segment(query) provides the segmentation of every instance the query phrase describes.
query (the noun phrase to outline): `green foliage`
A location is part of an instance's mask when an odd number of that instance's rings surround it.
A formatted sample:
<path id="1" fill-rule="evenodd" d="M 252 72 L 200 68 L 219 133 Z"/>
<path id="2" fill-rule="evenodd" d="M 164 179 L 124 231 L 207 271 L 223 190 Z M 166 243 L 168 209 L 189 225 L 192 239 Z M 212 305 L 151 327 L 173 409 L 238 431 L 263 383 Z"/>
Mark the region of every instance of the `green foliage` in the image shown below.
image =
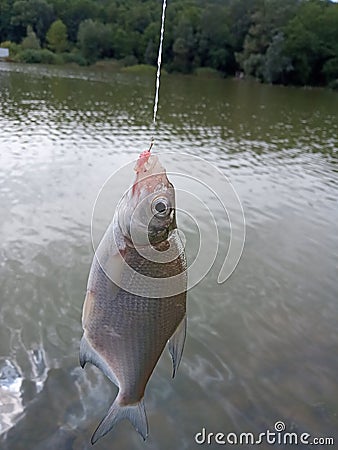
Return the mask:
<path id="1" fill-rule="evenodd" d="M 55 15 L 63 21 L 67 27 L 69 40 L 74 43 L 77 41 L 79 27 L 80 23 L 88 19 L 98 20 L 104 8 L 104 3 L 93 0 L 53 0 Z"/>
<path id="2" fill-rule="evenodd" d="M 65 24 L 59 19 L 53 22 L 48 31 L 46 35 L 46 39 L 48 43 L 49 48 L 54 51 L 58 53 L 64 52 L 68 48 L 67 33 L 67 29 Z"/>
<path id="3" fill-rule="evenodd" d="M 136 57 L 133 55 L 129 55 L 120 60 L 122 66 L 125 67 L 137 66 L 138 61 Z"/>
<path id="4" fill-rule="evenodd" d="M 12 40 L 11 31 L 11 22 L 12 6 L 8 0 L 0 0 L 0 42 L 5 41 Z"/>
<path id="5" fill-rule="evenodd" d="M 174 33 L 174 40 L 172 48 L 173 54 L 173 60 L 170 69 L 176 71 L 187 73 L 191 72 L 193 68 L 193 64 L 195 45 L 196 42 L 195 39 L 194 29 L 190 20 L 186 17 L 182 17 L 175 28 Z"/>
<path id="6" fill-rule="evenodd" d="M 244 39 L 242 52 L 235 53 L 237 62 L 246 75 L 250 75 L 267 82 L 278 83 L 307 84 L 318 85 L 326 83 L 335 75 L 331 73 L 331 66 L 334 73 L 334 63 L 329 64 L 328 60 L 338 57 L 338 5 L 327 1 L 315 0 L 303 1 L 287 0 L 283 2 L 276 0 L 267 0 L 260 5 L 258 2 L 251 15 L 251 24 Z"/>
<path id="7" fill-rule="evenodd" d="M 284 81 L 288 73 L 293 69 L 290 58 L 284 54 L 284 50 L 285 40 L 283 33 L 280 32 L 274 36 L 265 54 L 263 71 L 262 73 L 264 81 L 270 83 L 280 83 Z"/>
<path id="8" fill-rule="evenodd" d="M 329 59 L 338 57 L 338 5 L 319 1 L 312 0 L 301 4 L 295 16 L 289 22 L 285 28 L 286 36 L 286 43 L 285 50 L 287 54 L 291 59 L 293 67 L 289 80 L 293 83 L 300 84 L 322 84 L 325 80 L 323 69 Z"/>
<path id="9" fill-rule="evenodd" d="M 212 68 L 208 67 L 199 67 L 194 70 L 194 75 L 197 75 L 198 77 L 205 78 L 220 78 L 221 75 L 220 72 Z"/>
<path id="10" fill-rule="evenodd" d="M 199 68 L 209 68 L 228 75 L 241 71 L 262 81 L 271 83 L 323 85 L 336 82 L 337 76 L 338 40 L 338 3 L 325 0 L 170 0 L 167 8 L 163 54 L 164 66 L 170 71 L 190 73 Z M 0 0 L 0 40 L 23 44 L 24 48 L 38 50 L 40 45 L 61 54 L 64 61 L 77 61 L 82 64 L 108 59 L 120 60 L 121 65 L 149 64 L 156 66 L 159 37 L 162 1 L 155 0 Z M 32 29 L 26 37 L 26 32 L 28 25 Z M 70 51 L 71 56 L 65 56 L 65 51 Z M 18 53 L 18 49 L 13 49 L 12 54 Z M 32 58 L 39 59 L 38 55 L 33 54 Z"/>
<path id="11" fill-rule="evenodd" d="M 5 41 L 1 43 L 0 42 L 0 47 L 9 49 L 9 57 L 11 58 L 15 57 L 16 54 L 21 51 L 21 46 L 13 42 L 9 41 Z"/>
<path id="12" fill-rule="evenodd" d="M 263 79 L 265 60 L 264 54 L 258 52 L 254 52 L 249 54 L 248 55 L 243 61 L 242 64 L 241 64 L 245 74 L 249 76 L 257 77 L 259 79 Z"/>
<path id="13" fill-rule="evenodd" d="M 27 28 L 27 33 L 26 37 L 22 40 L 21 47 L 25 50 L 32 49 L 36 50 L 40 49 L 40 42 L 38 38 L 30 25 L 28 25 Z"/>
<path id="14" fill-rule="evenodd" d="M 26 49 L 16 55 L 15 60 L 19 62 L 32 63 L 55 64 L 59 64 L 63 62 L 59 57 L 52 52 L 46 49 L 37 50 L 33 49 Z"/>
<path id="15" fill-rule="evenodd" d="M 156 71 L 156 67 L 145 64 L 137 64 L 135 65 L 131 65 L 123 68 L 122 71 L 130 73 L 141 74 L 146 74 L 155 75 Z"/>
<path id="16" fill-rule="evenodd" d="M 112 56 L 112 31 L 111 27 L 100 22 L 89 19 L 82 22 L 79 27 L 78 36 L 78 45 L 84 58 L 90 62 L 94 62 L 101 57 L 107 57 Z"/>
<path id="17" fill-rule="evenodd" d="M 332 58 L 326 61 L 323 67 L 322 71 L 324 75 L 327 82 L 329 83 L 335 80 L 338 80 L 338 57 L 334 58 Z"/>
<path id="18" fill-rule="evenodd" d="M 283 55 L 284 47 L 284 40 L 282 28 L 295 13 L 297 2 L 294 0 L 285 0 L 282 2 L 279 0 L 268 0 L 266 1 L 257 1 L 255 6 L 252 10 L 250 18 L 250 25 L 244 39 L 242 51 L 236 54 L 236 60 L 246 75 L 249 75 L 268 82 L 276 82 L 280 81 L 280 75 L 289 64 L 288 60 L 284 59 Z M 275 63 L 279 67 L 273 67 Z M 278 60 L 282 57 L 282 61 Z"/>
<path id="19" fill-rule="evenodd" d="M 18 1 L 8 3 L 13 3 L 11 18 L 11 24 L 15 29 L 19 39 L 23 37 L 22 35 L 27 26 L 31 26 L 36 33 L 40 41 L 44 43 L 45 36 L 48 29 L 53 21 L 53 7 L 44 0 L 16 0 Z"/>
<path id="20" fill-rule="evenodd" d="M 145 51 L 144 54 L 144 60 L 146 64 L 150 65 L 154 65 L 157 59 L 157 50 L 152 40 L 149 40 Z"/>
<path id="21" fill-rule="evenodd" d="M 197 43 L 198 65 L 209 67 L 225 72 L 231 71 L 231 65 L 233 58 L 231 48 L 231 37 L 229 27 L 230 21 L 229 12 L 227 8 L 215 5 L 206 9 L 202 12 Z"/>
<path id="22" fill-rule="evenodd" d="M 71 53 L 63 53 L 59 55 L 63 58 L 62 59 L 63 63 L 69 64 L 73 63 L 82 66 L 84 66 L 88 65 L 88 62 L 81 54 L 73 52 Z"/>

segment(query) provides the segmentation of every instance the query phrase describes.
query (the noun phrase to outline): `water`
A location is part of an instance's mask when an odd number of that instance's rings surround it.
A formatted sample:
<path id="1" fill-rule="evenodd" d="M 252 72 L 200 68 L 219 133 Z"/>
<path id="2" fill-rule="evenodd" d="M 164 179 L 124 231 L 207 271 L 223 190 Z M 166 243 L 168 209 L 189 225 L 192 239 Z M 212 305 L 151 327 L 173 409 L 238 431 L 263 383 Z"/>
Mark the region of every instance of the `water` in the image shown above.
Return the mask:
<path id="1" fill-rule="evenodd" d="M 224 285 L 217 285 L 219 267 L 215 266 L 201 283 L 188 294 L 188 335 L 183 359 L 176 379 L 172 381 L 170 361 L 166 351 L 149 383 L 145 398 L 151 435 L 144 444 L 128 423 L 122 423 L 107 437 L 96 444 L 96 449 L 191 449 L 203 447 L 194 443 L 194 435 L 204 427 L 209 432 L 262 432 L 273 427 L 277 420 L 284 421 L 288 430 L 338 438 L 337 331 L 338 307 L 338 233 L 337 174 L 338 94 L 327 91 L 264 86 L 248 82 L 165 75 L 162 79 L 156 150 L 197 155 L 214 164 L 230 178 L 241 199 L 246 216 L 247 236 L 243 255 L 236 271 Z M 153 105 L 153 77 L 79 69 L 50 68 L 0 64 L 0 236 L 0 448 L 4 450 L 51 449 L 91 449 L 90 437 L 115 395 L 115 388 L 93 367 L 79 368 L 78 347 L 81 334 L 80 316 L 92 254 L 90 224 L 93 204 L 100 188 L 109 175 L 148 147 L 151 136 L 149 121 Z M 196 239 L 194 230 L 182 216 L 178 218 L 189 243 Z M 221 448 L 214 442 L 206 448 Z M 208 231 L 209 223 L 202 221 L 202 226 Z"/>

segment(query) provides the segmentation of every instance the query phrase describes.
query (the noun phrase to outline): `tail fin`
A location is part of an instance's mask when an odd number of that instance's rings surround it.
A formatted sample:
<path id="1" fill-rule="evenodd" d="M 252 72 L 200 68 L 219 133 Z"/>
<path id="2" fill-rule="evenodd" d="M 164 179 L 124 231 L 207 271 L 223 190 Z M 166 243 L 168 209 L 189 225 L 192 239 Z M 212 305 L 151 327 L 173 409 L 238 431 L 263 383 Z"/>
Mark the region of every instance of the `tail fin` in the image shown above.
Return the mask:
<path id="1" fill-rule="evenodd" d="M 92 444 L 96 443 L 98 439 L 99 439 L 105 435 L 113 428 L 115 424 L 124 419 L 128 419 L 133 425 L 138 432 L 142 437 L 145 440 L 148 435 L 148 426 L 143 397 L 137 404 L 131 405 L 120 405 L 118 401 L 118 395 L 114 402 L 110 408 L 105 418 L 101 422 L 94 433 L 91 439 Z"/>

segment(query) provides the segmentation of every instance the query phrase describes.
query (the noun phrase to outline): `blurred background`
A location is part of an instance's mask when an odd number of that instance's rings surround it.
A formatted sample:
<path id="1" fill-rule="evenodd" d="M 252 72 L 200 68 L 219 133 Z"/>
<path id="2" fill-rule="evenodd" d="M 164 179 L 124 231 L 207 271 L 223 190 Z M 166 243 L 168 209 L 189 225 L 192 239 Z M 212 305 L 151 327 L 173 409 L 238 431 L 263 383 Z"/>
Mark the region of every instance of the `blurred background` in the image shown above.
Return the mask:
<path id="1" fill-rule="evenodd" d="M 170 0 L 167 7 L 163 56 L 164 69 L 169 72 L 209 74 L 219 73 L 226 76 L 253 77 L 267 83 L 290 85 L 325 85 L 338 89 L 338 3 L 328 0 L 197 0 Z M 142 65 L 144 70 L 156 64 L 158 49 L 162 0 L 8 0 L 0 0 L 0 47 L 9 51 L 8 60 L 29 63 L 59 64 L 74 63 L 82 66 L 97 63 L 104 68 L 117 66 L 128 67 Z"/>

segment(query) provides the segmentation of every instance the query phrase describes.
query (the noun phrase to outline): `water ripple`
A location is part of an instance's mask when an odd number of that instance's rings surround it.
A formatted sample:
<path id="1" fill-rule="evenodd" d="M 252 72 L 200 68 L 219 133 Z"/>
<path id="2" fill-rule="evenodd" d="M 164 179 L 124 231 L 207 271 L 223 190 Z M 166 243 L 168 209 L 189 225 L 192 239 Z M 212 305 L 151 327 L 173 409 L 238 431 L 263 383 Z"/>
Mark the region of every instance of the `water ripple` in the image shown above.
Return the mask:
<path id="1" fill-rule="evenodd" d="M 337 157 L 338 141 L 337 93 L 268 86 L 234 80 L 203 80 L 172 75 L 162 79 L 155 148 L 159 151 L 181 152 L 202 157 L 214 164 L 232 181 L 243 203 L 247 224 L 247 240 L 240 264 L 226 284 L 220 286 L 216 284 L 218 261 L 203 282 L 189 294 L 189 322 L 186 349 L 175 384 L 170 381 L 169 358 L 162 358 L 150 383 L 146 396 L 151 434 L 146 448 L 189 448 L 195 433 L 206 427 L 212 430 L 263 431 L 279 418 L 309 433 L 332 435 L 336 432 L 337 388 L 336 378 L 337 316 L 338 219 L 337 190 L 338 178 Z M 151 77 L 84 69 L 20 65 L 0 63 L 0 211 L 1 215 L 0 284 L 0 445 L 2 449 L 51 448 L 89 448 L 90 434 L 116 392 L 100 373 L 92 368 L 84 372 L 78 366 L 81 309 L 92 252 L 90 240 L 90 222 L 93 203 L 106 178 L 149 146 L 153 132 L 151 128 L 153 81 Z M 126 424 L 120 424 L 112 438 L 117 448 L 143 448 Z M 112 442 L 108 439 L 100 444 L 102 449 L 109 449 Z M 186 234 L 193 243 L 196 232 L 191 228 Z M 211 225 L 203 219 L 200 225 L 207 231 Z M 222 214 L 210 200 L 216 215 Z"/>

